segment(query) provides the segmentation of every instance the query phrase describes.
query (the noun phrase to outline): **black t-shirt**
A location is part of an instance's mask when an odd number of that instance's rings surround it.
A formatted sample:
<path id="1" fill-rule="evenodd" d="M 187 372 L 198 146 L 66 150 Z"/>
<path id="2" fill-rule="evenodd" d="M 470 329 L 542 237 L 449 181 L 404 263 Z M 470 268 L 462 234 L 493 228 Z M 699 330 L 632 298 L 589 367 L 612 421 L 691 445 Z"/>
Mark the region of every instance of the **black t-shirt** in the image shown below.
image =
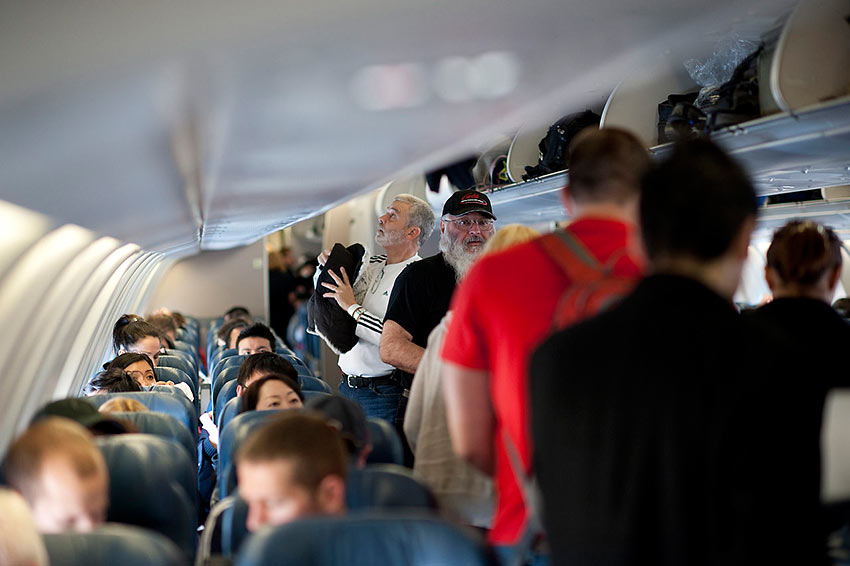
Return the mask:
<path id="1" fill-rule="evenodd" d="M 412 335 L 412 341 L 423 348 L 427 346 L 427 340 L 430 333 L 447 313 L 456 284 L 455 270 L 445 262 L 442 253 L 412 263 L 405 268 L 395 281 L 384 320 L 393 320 Z M 400 372 L 408 384 L 412 376 L 404 372 Z"/>
<path id="2" fill-rule="evenodd" d="M 535 468 L 545 503 L 545 516 L 554 564 L 611 564 L 702 565 L 771 563 L 822 564 L 825 545 L 816 521 L 818 500 L 806 486 L 800 485 L 796 461 L 806 458 L 809 449 L 789 440 L 789 431 L 806 419 L 787 407 L 807 388 L 793 357 L 775 355 L 776 343 L 758 327 L 736 314 L 731 304 L 694 280 L 657 275 L 646 278 L 619 306 L 547 339 L 533 356 L 530 366 L 530 396 Z M 776 545 L 764 545 L 763 540 L 783 541 Z"/>

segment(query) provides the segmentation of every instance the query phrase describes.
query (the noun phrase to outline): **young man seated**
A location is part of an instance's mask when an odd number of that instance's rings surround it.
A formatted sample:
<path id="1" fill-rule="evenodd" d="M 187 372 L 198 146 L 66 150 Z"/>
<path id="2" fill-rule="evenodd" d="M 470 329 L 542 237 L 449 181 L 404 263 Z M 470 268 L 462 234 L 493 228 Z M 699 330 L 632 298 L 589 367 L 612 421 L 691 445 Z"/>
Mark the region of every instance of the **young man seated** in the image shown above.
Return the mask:
<path id="1" fill-rule="evenodd" d="M 248 503 L 247 529 L 253 532 L 266 525 L 279 525 L 312 515 L 337 515 L 345 513 L 345 484 L 347 465 L 346 453 L 340 433 L 320 415 L 308 412 L 285 412 L 252 434 L 239 449 L 236 459 L 240 495 Z"/>
<path id="2" fill-rule="evenodd" d="M 281 374 L 287 376 L 297 383 L 298 381 L 298 375 L 297 371 L 287 359 L 271 351 L 265 351 L 251 355 L 242 362 L 239 369 L 236 380 L 237 380 L 236 395 L 241 396 L 247 387 L 262 377 L 271 374 Z"/>
<path id="3" fill-rule="evenodd" d="M 91 434 L 79 424 L 68 419 L 59 417 L 47 417 L 30 426 L 11 446 L 4 461 L 4 472 L 9 485 L 22 495 L 32 510 L 37 528 L 44 533 L 57 533 L 65 531 L 90 532 L 105 520 L 108 503 L 108 471 L 103 456 L 92 440 Z"/>
<path id="4" fill-rule="evenodd" d="M 235 346 L 239 355 L 250 355 L 262 352 L 274 352 L 275 339 L 270 329 L 262 323 L 256 323 L 242 330 L 237 338 Z"/>

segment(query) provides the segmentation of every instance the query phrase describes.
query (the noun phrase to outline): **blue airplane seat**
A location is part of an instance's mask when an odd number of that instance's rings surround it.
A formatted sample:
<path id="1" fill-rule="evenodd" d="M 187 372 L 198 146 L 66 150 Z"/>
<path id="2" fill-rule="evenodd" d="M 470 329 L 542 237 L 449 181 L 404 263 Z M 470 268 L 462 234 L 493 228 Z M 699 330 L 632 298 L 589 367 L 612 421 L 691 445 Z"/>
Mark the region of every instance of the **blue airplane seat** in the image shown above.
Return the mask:
<path id="1" fill-rule="evenodd" d="M 262 426 L 271 419 L 280 414 L 280 411 L 270 410 L 272 411 L 252 411 L 237 415 L 220 431 L 219 454 L 218 470 L 219 474 L 219 489 L 221 498 L 228 497 L 237 484 L 236 470 L 233 464 L 233 456 L 241 443 L 253 431 Z"/>
<path id="2" fill-rule="evenodd" d="M 178 340 L 174 341 L 174 348 L 182 352 L 191 358 L 193 362 L 196 366 L 200 365 L 200 355 L 195 346 L 189 343 Z"/>
<path id="3" fill-rule="evenodd" d="M 111 398 L 124 397 L 137 400 L 147 407 L 150 411 L 170 415 L 187 428 L 192 436 L 193 443 L 197 444 L 198 438 L 198 418 L 191 403 L 182 392 L 171 387 L 154 386 L 151 391 L 113 393 L 88 396 L 86 400 L 98 407 Z"/>
<path id="4" fill-rule="evenodd" d="M 241 399 L 238 397 L 232 397 L 224 406 L 216 421 L 220 435 L 227 425 L 239 412 Z"/>
<path id="5" fill-rule="evenodd" d="M 198 377 L 196 369 L 192 364 L 182 357 L 174 355 L 160 355 L 158 362 L 158 367 L 167 367 L 177 369 L 183 371 L 188 376 L 192 383 L 193 387 L 193 391 L 197 391 L 198 381 Z"/>
<path id="6" fill-rule="evenodd" d="M 214 354 L 209 362 L 209 366 L 211 374 L 213 378 L 220 362 L 225 359 L 234 356 L 238 355 L 238 351 L 234 348 L 226 348 L 228 349 L 223 349 Z"/>
<path id="7" fill-rule="evenodd" d="M 215 385 L 217 381 L 219 381 L 220 376 L 223 371 L 229 368 L 234 367 L 238 368 L 247 357 L 246 355 L 233 355 L 221 359 L 221 360 L 216 366 L 212 374 L 212 384 Z"/>
<path id="8" fill-rule="evenodd" d="M 372 417 L 368 417 L 367 422 L 372 450 L 367 457 L 367 464 L 393 464 L 402 465 L 404 460 L 402 444 L 397 431 L 390 423 L 383 419 Z"/>
<path id="9" fill-rule="evenodd" d="M 233 365 L 224 369 L 219 373 L 214 381 L 213 380 L 211 391 L 211 398 L 214 405 L 216 404 L 221 390 L 228 381 L 236 380 L 241 364 L 238 365 Z"/>
<path id="10" fill-rule="evenodd" d="M 319 391 L 331 394 L 333 393 L 332 389 L 327 383 L 320 379 L 310 376 L 299 374 L 298 378 L 302 391 Z"/>
<path id="11" fill-rule="evenodd" d="M 421 566 L 439 564 L 451 564 L 455 566 L 482 566 L 494 564 L 492 557 L 482 543 L 472 538 L 459 528 L 434 516 L 419 514 L 376 514 L 338 517 L 313 517 L 283 525 L 262 530 L 252 535 L 241 548 L 234 562 L 235 566 L 265 566 L 291 564 L 309 564 L 317 566 L 339 566 L 351 564 L 354 560 L 359 564 L 379 564 L 383 566 Z"/>
<path id="12" fill-rule="evenodd" d="M 51 564 L 65 566 L 89 566 L 103 564 L 120 564 L 124 566 L 185 566 L 187 559 L 170 539 L 156 532 L 128 525 L 114 524 L 104 524 L 91 533 L 76 533 L 46 534 L 42 535 Z"/>
<path id="13" fill-rule="evenodd" d="M 308 390 L 306 391 L 302 390 L 302 393 L 304 400 L 305 405 L 310 399 L 317 397 L 328 396 L 332 394 L 322 391 L 314 391 Z"/>
<path id="14" fill-rule="evenodd" d="M 103 454 L 108 468 L 110 485 L 108 521 L 134 525 L 153 530 L 162 534 L 174 541 L 187 557 L 193 557 L 196 543 L 197 507 L 196 465 L 182 447 L 173 441 L 144 434 L 125 434 L 95 438 L 95 442 Z"/>
<path id="15" fill-rule="evenodd" d="M 188 353 L 182 350 L 176 349 L 170 349 L 166 348 L 164 351 L 164 355 L 177 357 L 190 367 L 194 375 L 197 376 L 198 372 L 198 368 L 197 361 Z M 159 357 L 162 358 L 163 354 Z M 162 365 L 160 361 L 160 365 Z"/>
<path id="16" fill-rule="evenodd" d="M 193 394 L 193 400 L 189 401 L 194 407 L 196 419 L 200 414 L 200 396 L 198 392 L 196 384 L 192 380 L 186 373 L 179 369 L 171 367 L 162 366 L 158 366 L 154 369 L 157 381 L 172 381 L 175 385 L 178 383 L 184 383 L 189 387 Z M 183 392 L 180 394 L 186 396 Z"/>
<path id="17" fill-rule="evenodd" d="M 215 409 L 214 414 L 215 422 L 218 422 L 223 410 L 230 400 L 236 397 L 237 380 L 235 379 L 230 379 L 222 385 L 215 400 Z"/>
<path id="18" fill-rule="evenodd" d="M 110 414 L 113 418 L 129 422 L 134 426 L 139 433 L 150 434 L 174 441 L 185 448 L 192 461 L 197 461 L 197 444 L 193 440 L 191 433 L 175 418 L 166 414 L 150 412 L 115 412 Z"/>
<path id="19" fill-rule="evenodd" d="M 175 334 L 176 340 L 190 344 L 194 347 L 198 347 L 200 344 L 200 337 L 193 327 L 188 326 L 184 328 L 179 328 Z"/>
<path id="20" fill-rule="evenodd" d="M 429 488 L 416 479 L 411 471 L 403 466 L 392 464 L 373 464 L 361 469 L 350 468 L 346 483 L 346 504 L 351 511 L 361 510 L 412 508 L 437 510 L 437 500 Z"/>

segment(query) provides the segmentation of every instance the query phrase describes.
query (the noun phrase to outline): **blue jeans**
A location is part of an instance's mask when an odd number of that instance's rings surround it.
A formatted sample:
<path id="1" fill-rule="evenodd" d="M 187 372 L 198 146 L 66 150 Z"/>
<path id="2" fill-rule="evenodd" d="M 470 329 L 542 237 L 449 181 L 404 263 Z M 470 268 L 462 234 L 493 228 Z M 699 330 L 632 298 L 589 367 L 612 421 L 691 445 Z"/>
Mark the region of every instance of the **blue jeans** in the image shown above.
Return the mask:
<path id="1" fill-rule="evenodd" d="M 398 410 L 400 398 L 403 390 L 401 386 L 394 383 L 358 388 L 349 387 L 344 379 L 339 383 L 338 393 L 342 396 L 359 403 L 368 417 L 375 417 L 383 419 L 393 424 Z"/>

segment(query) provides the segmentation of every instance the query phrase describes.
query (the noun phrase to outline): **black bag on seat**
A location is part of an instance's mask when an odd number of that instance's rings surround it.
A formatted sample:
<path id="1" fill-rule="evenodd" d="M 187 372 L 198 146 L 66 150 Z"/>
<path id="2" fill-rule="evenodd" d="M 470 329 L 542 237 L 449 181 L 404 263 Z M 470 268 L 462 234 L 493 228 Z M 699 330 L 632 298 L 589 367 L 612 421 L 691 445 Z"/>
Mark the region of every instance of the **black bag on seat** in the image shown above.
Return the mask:
<path id="1" fill-rule="evenodd" d="M 328 290 L 322 283 L 336 284 L 328 272 L 330 270 L 341 276 L 341 267 L 344 267 L 352 286 L 358 274 L 365 254 L 365 248 L 360 244 L 353 244 L 347 248 L 337 242 L 333 247 L 326 263 L 321 267 L 315 291 L 309 300 L 307 306 L 308 322 L 307 332 L 321 337 L 335 353 L 340 354 L 347 352 L 357 343 L 358 338 L 355 334 L 356 321 L 336 303 L 335 299 L 322 297 Z"/>

